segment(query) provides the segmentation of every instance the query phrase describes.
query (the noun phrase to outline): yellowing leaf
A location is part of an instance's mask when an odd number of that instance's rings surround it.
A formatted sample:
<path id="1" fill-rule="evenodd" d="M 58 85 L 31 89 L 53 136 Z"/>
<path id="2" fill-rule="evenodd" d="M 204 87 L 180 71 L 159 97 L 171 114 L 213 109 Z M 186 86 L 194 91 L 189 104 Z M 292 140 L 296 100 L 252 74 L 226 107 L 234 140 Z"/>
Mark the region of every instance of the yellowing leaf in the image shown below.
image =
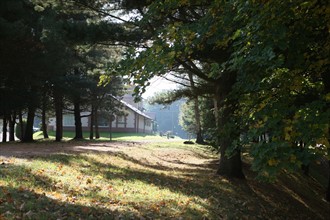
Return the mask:
<path id="1" fill-rule="evenodd" d="M 325 100 L 329 102 L 330 100 L 330 93 L 327 93 L 325 96 Z"/>
<path id="2" fill-rule="evenodd" d="M 44 173 L 44 169 L 40 169 L 36 171 L 38 172 L 37 173 L 41 174 Z"/>
<path id="3" fill-rule="evenodd" d="M 99 179 L 100 179 L 104 178 L 100 175 L 95 176 Z"/>
<path id="4" fill-rule="evenodd" d="M 270 166 L 274 166 L 278 165 L 279 161 L 273 158 L 272 157 L 269 161 L 268 159 L 268 165 Z"/>
<path id="5" fill-rule="evenodd" d="M 290 155 L 290 162 L 292 163 L 296 162 L 296 156 L 294 155 Z"/>

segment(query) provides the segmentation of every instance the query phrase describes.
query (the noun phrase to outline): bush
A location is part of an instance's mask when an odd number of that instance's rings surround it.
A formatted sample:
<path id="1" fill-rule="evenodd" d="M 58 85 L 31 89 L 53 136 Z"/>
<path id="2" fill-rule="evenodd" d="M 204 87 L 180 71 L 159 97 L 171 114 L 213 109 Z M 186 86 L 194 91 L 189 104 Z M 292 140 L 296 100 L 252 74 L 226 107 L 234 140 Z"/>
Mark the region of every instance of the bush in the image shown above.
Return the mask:
<path id="1" fill-rule="evenodd" d="M 16 136 L 19 140 L 22 140 L 23 136 L 22 138 L 21 127 L 21 123 L 17 123 L 15 128 L 15 132 Z M 24 120 L 22 121 L 23 125 L 23 131 L 25 131 L 26 125 L 27 124 L 26 120 Z"/>

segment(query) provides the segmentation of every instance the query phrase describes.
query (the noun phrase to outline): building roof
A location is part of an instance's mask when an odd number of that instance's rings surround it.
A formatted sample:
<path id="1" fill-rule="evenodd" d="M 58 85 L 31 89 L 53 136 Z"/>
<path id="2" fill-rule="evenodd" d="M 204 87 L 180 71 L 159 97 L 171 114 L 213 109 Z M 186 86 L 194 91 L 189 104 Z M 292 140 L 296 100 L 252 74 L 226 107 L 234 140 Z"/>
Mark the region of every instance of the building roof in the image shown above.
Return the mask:
<path id="1" fill-rule="evenodd" d="M 151 120 L 153 120 L 152 118 L 137 108 L 126 102 L 122 100 L 120 100 L 116 99 L 119 101 L 124 105 L 133 111 L 142 116 Z"/>

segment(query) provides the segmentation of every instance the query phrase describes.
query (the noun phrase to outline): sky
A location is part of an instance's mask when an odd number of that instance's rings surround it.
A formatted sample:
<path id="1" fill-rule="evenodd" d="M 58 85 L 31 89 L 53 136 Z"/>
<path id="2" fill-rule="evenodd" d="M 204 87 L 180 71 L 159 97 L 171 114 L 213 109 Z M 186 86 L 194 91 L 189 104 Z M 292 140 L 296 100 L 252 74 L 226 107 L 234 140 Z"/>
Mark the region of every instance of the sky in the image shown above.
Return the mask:
<path id="1" fill-rule="evenodd" d="M 176 88 L 177 86 L 178 85 L 161 77 L 156 76 L 150 80 L 150 86 L 147 87 L 146 92 L 141 96 L 146 99 L 153 96 L 156 93 L 168 90 L 172 90 Z"/>

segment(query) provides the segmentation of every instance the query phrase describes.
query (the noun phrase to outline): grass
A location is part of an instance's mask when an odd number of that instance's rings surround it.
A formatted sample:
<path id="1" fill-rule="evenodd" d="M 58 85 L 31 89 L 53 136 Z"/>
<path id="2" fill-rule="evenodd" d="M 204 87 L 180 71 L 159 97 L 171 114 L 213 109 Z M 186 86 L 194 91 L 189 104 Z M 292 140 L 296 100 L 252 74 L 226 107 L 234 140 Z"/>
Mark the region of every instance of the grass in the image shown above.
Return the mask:
<path id="1" fill-rule="evenodd" d="M 116 132 L 112 133 L 112 140 L 117 141 L 124 141 L 145 140 L 162 140 L 166 139 L 166 137 L 162 137 L 158 135 L 151 134 L 135 133 L 123 133 Z M 71 131 L 64 131 L 63 134 L 63 140 L 70 140 L 74 138 L 75 134 L 75 132 Z M 110 138 L 109 132 L 100 132 L 100 138 L 96 140 L 104 141 L 108 141 Z M 34 133 L 34 139 L 37 140 L 42 140 L 43 136 L 42 131 L 41 131 Z M 54 131 L 50 131 L 48 132 L 50 140 L 54 140 L 55 138 L 55 133 Z M 83 132 L 83 137 L 87 140 L 88 137 L 89 139 L 89 132 Z M 178 137 L 175 138 L 178 139 Z"/>
<path id="2" fill-rule="evenodd" d="M 232 180 L 215 176 L 217 155 L 213 154 L 200 145 L 184 145 L 180 142 L 152 142 L 133 147 L 125 147 L 106 153 L 96 153 L 88 152 L 77 154 L 62 153 L 44 156 L 26 156 L 6 158 L 0 158 L 0 219 L 325 219 L 329 214 L 329 204 L 322 200 L 323 187 L 314 180 L 299 174 L 282 176 L 275 184 L 262 183 L 255 181 L 253 173 L 246 168 L 247 180 Z"/>

